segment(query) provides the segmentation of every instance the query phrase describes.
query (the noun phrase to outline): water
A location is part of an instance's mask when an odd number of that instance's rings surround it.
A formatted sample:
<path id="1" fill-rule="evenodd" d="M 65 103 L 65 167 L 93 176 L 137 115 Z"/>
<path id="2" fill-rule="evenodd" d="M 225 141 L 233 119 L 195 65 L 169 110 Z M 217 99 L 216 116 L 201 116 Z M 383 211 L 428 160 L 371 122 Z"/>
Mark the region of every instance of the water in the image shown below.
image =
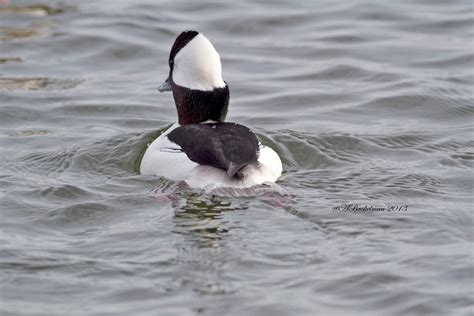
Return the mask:
<path id="1" fill-rule="evenodd" d="M 197 2 L 193 1 L 14 1 L 0 6 L 0 96 L 1 198 L 0 314 L 7 315 L 467 315 L 473 314 L 473 128 L 473 7 L 471 1 L 274 1 Z M 276 190 L 261 189 L 255 196 L 233 197 L 210 196 L 160 178 L 140 176 L 137 172 L 140 156 L 148 143 L 177 118 L 171 94 L 158 94 L 156 87 L 167 77 L 167 56 L 176 35 L 187 28 L 204 31 L 221 54 L 225 79 L 232 89 L 228 120 L 249 126 L 281 155 L 285 170 Z M 396 207 L 389 211 L 356 211 L 350 204 L 375 208 Z"/>

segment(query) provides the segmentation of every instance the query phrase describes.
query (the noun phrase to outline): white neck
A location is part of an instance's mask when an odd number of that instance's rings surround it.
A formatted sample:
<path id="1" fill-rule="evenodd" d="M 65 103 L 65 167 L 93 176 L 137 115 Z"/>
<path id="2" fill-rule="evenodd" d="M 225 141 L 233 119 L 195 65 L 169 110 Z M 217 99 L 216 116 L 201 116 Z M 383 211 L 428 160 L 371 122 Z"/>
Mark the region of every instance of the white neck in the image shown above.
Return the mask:
<path id="1" fill-rule="evenodd" d="M 189 43 L 178 52 L 174 59 L 174 64 L 172 76 L 174 81 L 177 85 L 192 89 L 208 91 L 218 88 L 222 88 L 226 85 L 222 77 L 221 63 L 219 55 L 209 40 L 205 36 L 200 33 L 193 38 Z"/>

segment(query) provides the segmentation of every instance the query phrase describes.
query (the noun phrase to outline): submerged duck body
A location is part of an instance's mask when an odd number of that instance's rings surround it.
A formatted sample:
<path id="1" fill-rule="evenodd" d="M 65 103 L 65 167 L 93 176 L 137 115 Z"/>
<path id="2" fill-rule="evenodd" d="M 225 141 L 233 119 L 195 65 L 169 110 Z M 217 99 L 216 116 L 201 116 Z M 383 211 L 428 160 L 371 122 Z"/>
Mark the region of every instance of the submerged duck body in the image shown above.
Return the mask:
<path id="1" fill-rule="evenodd" d="M 221 74 L 221 65 L 219 55 L 208 39 L 200 33 L 193 31 L 185 31 L 178 36 L 171 50 L 169 60 L 170 73 L 168 78 L 159 88 L 160 92 L 172 90 L 178 114 L 178 122 L 173 125 L 149 145 L 142 159 L 140 170 L 140 174 L 162 176 L 175 181 L 184 181 L 190 186 L 196 188 L 210 189 L 227 187 L 238 188 L 246 188 L 267 182 L 274 182 L 281 176 L 282 166 L 279 156 L 273 149 L 260 143 L 255 135 L 249 128 L 236 123 L 224 122 L 227 113 L 229 98 L 229 90 Z"/>

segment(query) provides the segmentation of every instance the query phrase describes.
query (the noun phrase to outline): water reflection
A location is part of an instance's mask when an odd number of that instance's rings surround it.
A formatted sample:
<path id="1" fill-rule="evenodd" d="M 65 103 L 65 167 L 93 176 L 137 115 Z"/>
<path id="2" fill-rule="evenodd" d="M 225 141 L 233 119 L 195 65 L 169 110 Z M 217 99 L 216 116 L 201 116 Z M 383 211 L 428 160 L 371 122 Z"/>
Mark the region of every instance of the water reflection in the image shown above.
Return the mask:
<path id="1" fill-rule="evenodd" d="M 276 186 L 264 185 L 252 187 L 250 190 L 246 189 L 241 190 L 230 188 L 219 190 L 214 190 L 210 193 L 188 191 L 179 185 L 175 187 L 177 193 L 167 196 L 172 203 L 175 212 L 173 220 L 175 227 L 174 232 L 181 235 L 185 236 L 185 240 L 199 248 L 206 248 L 208 247 L 217 248 L 229 233 L 232 227 L 225 218 L 225 213 L 240 210 L 248 210 L 250 201 L 255 201 L 255 198 L 267 208 L 281 209 L 294 215 L 302 217 L 292 206 L 295 202 L 295 195 L 291 194 L 288 190 L 275 190 Z"/>
<path id="2" fill-rule="evenodd" d="M 17 90 L 28 90 L 32 91 L 39 90 L 65 90 L 74 88 L 83 82 L 83 80 L 73 79 L 58 79 L 39 77 L 32 77 L 28 78 L 0 78 L 0 91 Z"/>
<path id="3" fill-rule="evenodd" d="M 45 5 L 10 5 L 9 1 L 5 0 L 0 0 L 0 10 L 0 14 L 18 14 L 34 16 L 40 17 L 50 15 L 64 13 L 64 8 L 53 7 Z M 3 8 L 1 5 L 4 5 Z"/>
<path id="4" fill-rule="evenodd" d="M 4 27 L 0 28 L 0 40 L 7 40 L 20 39 L 36 37 L 40 36 L 45 33 L 43 33 L 44 26 L 31 26 L 33 27 L 18 28 Z"/>
<path id="5" fill-rule="evenodd" d="M 23 62 L 23 59 L 19 57 L 7 57 L 3 58 L 0 58 L 0 64 L 4 64 L 14 62 Z"/>
<path id="6" fill-rule="evenodd" d="M 196 193 L 192 193 L 185 196 L 183 205 L 178 205 L 173 221 L 175 225 L 175 233 L 183 235 L 187 241 L 199 248 L 217 248 L 221 242 L 229 232 L 229 227 L 228 223 L 224 218 L 224 213 L 230 211 L 248 209 L 247 203 L 237 204 L 228 198 L 212 195 L 203 195 Z"/>

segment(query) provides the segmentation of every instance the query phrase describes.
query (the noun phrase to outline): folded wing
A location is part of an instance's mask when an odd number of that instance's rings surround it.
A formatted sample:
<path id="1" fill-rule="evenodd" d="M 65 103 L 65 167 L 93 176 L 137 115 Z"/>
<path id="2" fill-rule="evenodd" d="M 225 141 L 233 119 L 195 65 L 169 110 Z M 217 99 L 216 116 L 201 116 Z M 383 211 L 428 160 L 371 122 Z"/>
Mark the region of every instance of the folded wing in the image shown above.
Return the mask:
<path id="1" fill-rule="evenodd" d="M 255 134 L 248 128 L 239 124 L 222 122 L 214 122 L 216 123 L 194 124 L 190 124 L 181 126 L 175 129 L 167 135 L 168 139 L 172 142 L 180 146 L 182 151 L 187 155 L 190 160 L 202 165 L 207 165 L 226 170 L 229 177 L 240 176 L 242 175 L 238 172 L 247 165 L 257 162 L 259 153 L 259 143 Z"/>

